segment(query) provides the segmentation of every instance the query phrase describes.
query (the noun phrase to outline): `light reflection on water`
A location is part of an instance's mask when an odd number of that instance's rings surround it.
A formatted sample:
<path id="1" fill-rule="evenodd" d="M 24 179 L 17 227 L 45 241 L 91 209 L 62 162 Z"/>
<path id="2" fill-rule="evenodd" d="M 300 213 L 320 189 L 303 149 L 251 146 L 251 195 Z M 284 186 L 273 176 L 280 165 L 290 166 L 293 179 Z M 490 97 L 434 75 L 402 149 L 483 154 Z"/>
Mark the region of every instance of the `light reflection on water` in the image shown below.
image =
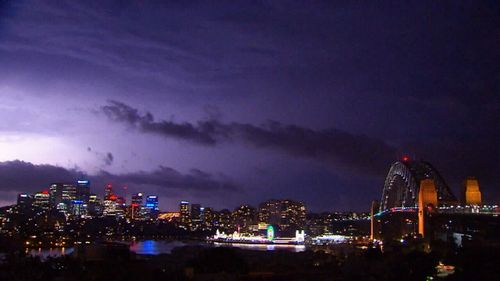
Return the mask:
<path id="1" fill-rule="evenodd" d="M 188 245 L 224 247 L 234 247 L 249 250 L 270 251 L 281 250 L 293 252 L 302 252 L 306 250 L 305 245 L 283 245 L 249 244 L 227 243 L 218 243 L 208 244 L 204 242 L 184 242 L 175 240 L 173 241 L 149 240 L 131 242 L 130 247 L 131 251 L 141 255 L 149 255 L 170 254 L 174 248 L 186 246 Z M 26 254 L 33 256 L 37 256 L 43 259 L 50 257 L 57 257 L 70 254 L 73 252 L 74 248 L 52 248 L 50 249 L 26 249 Z"/>
<path id="2" fill-rule="evenodd" d="M 139 241 L 135 242 L 130 245 L 130 250 L 138 254 L 148 255 L 169 254 L 175 248 L 185 246 L 189 244 L 181 241 L 173 240 L 175 241 L 169 241 L 145 240 L 143 241 Z"/>
<path id="3" fill-rule="evenodd" d="M 26 254 L 29 256 L 33 256 L 33 257 L 37 256 L 43 259 L 45 259 L 49 257 L 59 257 L 64 255 L 68 255 L 72 253 L 74 249 L 72 248 L 66 248 L 62 247 L 64 248 L 60 248 L 40 249 L 42 248 L 34 249 L 26 249 Z"/>
<path id="4" fill-rule="evenodd" d="M 293 252 L 302 252 L 306 250 L 306 246 L 304 245 L 297 245 L 275 244 L 255 244 L 233 243 L 221 243 L 215 242 L 214 245 L 216 247 L 234 247 L 242 249 L 250 250 L 269 251 L 273 251 L 277 250 Z"/>

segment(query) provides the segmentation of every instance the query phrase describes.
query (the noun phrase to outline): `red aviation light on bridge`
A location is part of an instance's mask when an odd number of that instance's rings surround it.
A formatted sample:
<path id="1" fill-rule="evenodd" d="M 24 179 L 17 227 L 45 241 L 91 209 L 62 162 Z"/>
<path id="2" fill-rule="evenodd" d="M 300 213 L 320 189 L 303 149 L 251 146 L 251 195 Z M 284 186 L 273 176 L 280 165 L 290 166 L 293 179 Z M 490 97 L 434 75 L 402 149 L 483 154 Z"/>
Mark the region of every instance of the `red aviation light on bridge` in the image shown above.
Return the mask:
<path id="1" fill-rule="evenodd" d="M 404 162 L 408 162 L 409 161 L 409 157 L 405 155 L 405 157 L 404 155 L 402 159 Z"/>

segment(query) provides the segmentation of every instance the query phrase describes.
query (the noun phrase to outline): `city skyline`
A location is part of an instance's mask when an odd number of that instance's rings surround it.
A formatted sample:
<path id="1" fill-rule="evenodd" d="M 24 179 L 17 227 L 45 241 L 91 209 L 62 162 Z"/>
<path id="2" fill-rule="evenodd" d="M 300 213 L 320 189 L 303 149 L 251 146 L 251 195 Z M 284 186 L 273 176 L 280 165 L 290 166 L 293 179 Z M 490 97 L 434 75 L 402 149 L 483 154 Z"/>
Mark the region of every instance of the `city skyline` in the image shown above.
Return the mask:
<path id="1" fill-rule="evenodd" d="M 154 198 L 154 208 L 159 212 L 178 212 L 182 213 L 182 205 L 191 206 L 189 205 L 194 204 L 200 207 L 213 209 L 213 207 L 206 204 L 202 201 L 191 202 L 184 197 L 177 201 L 181 206 L 180 210 L 175 210 L 176 205 L 170 206 L 163 210 L 159 209 L 160 196 L 153 194 L 145 194 L 141 190 L 130 193 L 128 185 L 113 186 L 110 182 L 104 184 L 103 188 L 95 190 L 91 190 L 91 183 L 88 179 L 80 178 L 72 182 L 67 182 L 51 183 L 48 188 L 40 190 L 32 194 L 26 193 L 20 193 L 16 196 L 18 205 L 20 198 L 30 198 L 36 201 L 36 196 L 48 196 L 45 199 L 53 208 L 67 196 L 66 200 L 72 201 L 76 200 L 84 204 L 88 204 L 90 197 L 99 198 L 106 201 L 111 195 L 113 201 L 121 201 L 120 205 L 131 207 L 147 207 L 149 198 Z M 497 202 L 482 196 L 482 192 L 479 186 L 479 180 L 475 177 L 466 177 L 463 182 L 459 192 L 457 188 L 452 190 L 447 184 L 445 180 L 440 173 L 432 164 L 427 162 L 414 160 L 405 155 L 400 160 L 393 163 L 385 180 L 384 187 L 382 193 L 382 201 L 387 200 L 387 196 L 391 191 L 391 186 L 395 183 L 394 175 L 404 175 L 401 169 L 406 170 L 416 176 L 435 180 L 439 190 L 444 193 L 439 196 L 444 198 L 445 204 L 460 204 L 469 205 L 465 189 L 472 183 L 475 189 L 467 191 L 474 198 L 473 205 L 484 206 L 486 208 L 496 208 Z M 252 206 L 246 202 L 237 204 L 233 202 L 217 208 L 220 210 L 235 210 L 243 206 Z M 413 204 L 409 203 L 416 199 L 411 194 L 405 193 L 410 198 L 405 198 L 401 197 L 396 205 L 402 206 L 407 205 L 415 207 L 416 203 Z M 410 184 L 410 189 L 417 190 L 422 178 L 417 178 L 413 180 L 409 179 L 404 180 Z M 365 212 L 368 210 L 339 210 L 332 209 L 328 210 L 315 210 L 315 212 L 343 212 L 352 211 Z M 294 198 L 281 198 L 283 199 L 274 198 L 260 199 L 270 201 L 277 200 L 294 200 Z M 137 202 L 143 202 L 146 197 L 144 204 Z M 260 206 L 261 203 L 253 204 Z M 458 191 L 457 195 L 452 194 Z M 57 187 L 62 188 L 57 191 Z M 65 190 L 66 186 L 70 190 Z M 393 205 L 397 201 L 392 201 Z M 295 201 L 303 204 L 303 202 Z M 377 198 L 372 199 L 377 201 Z"/>
<path id="2" fill-rule="evenodd" d="M 206 4 L 133 2 L 120 4 L 99 2 L 94 3 L 2 1 L 0 7 L 0 206 L 14 204 L 19 193 L 35 193 L 54 183 L 87 178 L 98 193 L 110 182 L 117 186 L 127 185 L 129 195 L 139 191 L 160 196 L 160 208 L 166 209 L 184 199 L 220 209 L 261 202 L 270 198 L 289 198 L 303 202 L 313 211 L 368 210 L 372 199 L 379 199 L 390 165 L 404 156 L 430 162 L 439 170 L 454 193 L 458 194 L 464 180 L 471 175 L 477 178 L 486 202 L 500 202 L 499 181 L 498 88 L 496 44 L 499 24 L 497 3 L 479 2 L 410 4 L 404 3 L 279 3 L 275 2 Z"/>

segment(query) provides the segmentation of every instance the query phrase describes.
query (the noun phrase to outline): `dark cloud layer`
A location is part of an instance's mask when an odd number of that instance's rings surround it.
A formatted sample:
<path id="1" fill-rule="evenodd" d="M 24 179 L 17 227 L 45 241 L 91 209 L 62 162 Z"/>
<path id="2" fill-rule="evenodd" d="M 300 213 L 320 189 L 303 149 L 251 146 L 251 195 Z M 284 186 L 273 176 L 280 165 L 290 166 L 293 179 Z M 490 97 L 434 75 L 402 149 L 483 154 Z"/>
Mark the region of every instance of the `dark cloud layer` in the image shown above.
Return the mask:
<path id="1" fill-rule="evenodd" d="M 92 152 L 102 161 L 105 166 L 110 166 L 113 164 L 114 160 L 114 156 L 111 152 L 103 153 L 98 151 L 92 150 L 92 148 L 91 147 L 87 147 L 87 151 L 92 153 Z"/>
<path id="2" fill-rule="evenodd" d="M 284 153 L 291 156 L 312 159 L 331 164 L 336 168 L 344 170 L 349 170 L 355 175 L 362 177 L 372 177 L 380 179 L 387 173 L 391 163 L 395 161 L 403 154 L 408 154 L 414 158 L 430 161 L 441 171 L 456 194 L 460 194 L 460 187 L 466 176 L 476 176 L 481 180 L 482 188 L 485 193 L 488 202 L 494 202 L 500 195 L 495 186 L 499 179 L 498 168 L 498 160 L 500 156 L 498 148 L 499 137 L 492 134 L 485 134 L 489 137 L 475 138 L 471 136 L 453 136 L 437 138 L 426 137 L 394 146 L 389 145 L 383 141 L 365 136 L 352 134 L 344 131 L 335 129 L 315 130 L 294 125 L 285 125 L 279 122 L 270 121 L 260 126 L 242 123 L 223 123 L 216 119 L 212 119 L 193 123 L 178 123 L 162 120 L 155 121 L 154 116 L 149 112 L 141 113 L 136 109 L 118 101 L 110 101 L 108 105 L 102 106 L 101 111 L 110 119 L 116 122 L 125 123 L 142 132 L 154 134 L 169 138 L 174 138 L 203 145 L 215 146 L 230 142 L 241 143 L 251 148 L 266 149 Z M 481 131 L 492 130 L 495 126 L 490 124 Z"/>
<path id="3" fill-rule="evenodd" d="M 100 192 L 105 183 L 110 182 L 119 185 L 127 185 L 132 187 L 149 189 L 153 188 L 160 193 L 164 193 L 168 190 L 181 190 L 189 193 L 204 194 L 211 192 L 222 192 L 235 191 L 239 189 L 238 185 L 222 175 L 212 175 L 194 168 L 188 174 L 183 174 L 176 170 L 168 167 L 160 166 L 156 170 L 148 172 L 142 171 L 130 173 L 118 174 L 114 174 L 104 171 L 102 171 L 95 175 L 89 175 L 76 169 L 67 169 L 52 165 L 37 165 L 27 162 L 16 160 L 12 161 L 0 162 L 0 191 L 34 192 L 46 189 L 50 183 L 57 182 L 73 182 L 79 178 L 87 178 L 91 180 L 93 188 L 92 192 Z"/>
<path id="4" fill-rule="evenodd" d="M 224 142 L 240 142 L 256 148 L 260 148 L 278 151 L 294 156 L 309 158 L 335 164 L 346 167 L 358 172 L 379 173 L 384 170 L 388 163 L 397 156 L 397 150 L 382 141 L 365 136 L 352 134 L 338 129 L 315 130 L 294 125 L 287 125 L 274 121 L 270 121 L 260 126 L 244 123 L 223 123 L 215 119 L 204 121 L 199 121 L 195 124 L 189 123 L 179 123 L 163 120 L 155 121 L 154 116 L 149 112 L 142 114 L 135 108 L 118 101 L 109 101 L 109 104 L 101 107 L 101 111 L 110 119 L 117 122 L 125 123 L 145 133 L 151 133 L 170 138 L 175 138 L 203 145 L 217 145 Z"/>
<path id="5" fill-rule="evenodd" d="M 500 36 L 500 1 L 258 1 L 127 1 L 0 1 L 0 134 L 1 161 L 19 159 L 39 163 L 70 163 L 84 169 L 113 169 L 113 173 L 127 175 L 127 182 L 154 182 L 167 185 L 198 186 L 198 180 L 211 187 L 211 181 L 194 171 L 179 175 L 157 165 L 198 168 L 209 171 L 215 167 L 244 184 L 244 195 L 237 194 L 233 200 L 219 199 L 220 206 L 231 207 L 239 203 L 254 203 L 285 194 L 320 210 L 349 209 L 367 210 L 371 199 L 378 198 L 390 163 L 403 153 L 431 162 L 457 192 L 465 176 L 478 176 L 486 202 L 500 201 L 500 177 L 499 76 L 500 52 L 496 51 Z M 183 140 L 181 144 L 134 135 L 114 129 L 115 124 L 88 114 L 88 110 L 73 111 L 73 107 L 94 108 L 108 100 L 116 100 L 102 108 L 109 118 L 148 134 Z M 176 206 L 179 199 L 190 199 L 170 188 L 167 200 Z M 161 112 L 167 112 L 190 122 L 174 122 Z M 283 154 L 291 157 L 267 156 L 257 150 Z M 212 175 L 216 187 L 225 181 L 223 177 Z M 196 198 L 200 203 L 215 204 L 217 200 Z M 93 147 L 86 155 L 80 155 L 81 148 Z M 32 175 L 16 174 L 23 182 Z M 118 181 L 123 178 L 108 174 L 103 176 Z M 293 157 L 313 161 L 291 161 Z M 210 117 L 203 120 L 201 109 Z M 255 174 L 254 166 L 265 173 Z M 67 169 L 57 178 L 66 178 Z M 136 110 L 148 109 L 152 114 Z M 261 124 L 263 120 L 279 120 Z M 132 172 L 140 170 L 159 172 Z"/>

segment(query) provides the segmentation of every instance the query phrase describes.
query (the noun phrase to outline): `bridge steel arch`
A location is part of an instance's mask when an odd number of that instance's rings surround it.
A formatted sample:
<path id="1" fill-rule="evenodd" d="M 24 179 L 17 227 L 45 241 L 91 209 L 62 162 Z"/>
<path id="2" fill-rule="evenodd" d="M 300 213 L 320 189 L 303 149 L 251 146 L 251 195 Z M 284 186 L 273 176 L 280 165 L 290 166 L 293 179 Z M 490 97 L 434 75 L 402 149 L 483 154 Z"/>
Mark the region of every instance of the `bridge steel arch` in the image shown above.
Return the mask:
<path id="1" fill-rule="evenodd" d="M 418 195 L 420 186 L 420 182 L 424 179 L 432 179 L 435 184 L 438 197 L 438 205 L 455 204 L 458 202 L 448 186 L 437 170 L 429 163 L 422 161 L 398 161 L 393 164 L 390 169 L 385 181 L 379 211 L 383 212 L 395 207 L 409 207 L 418 208 Z"/>

